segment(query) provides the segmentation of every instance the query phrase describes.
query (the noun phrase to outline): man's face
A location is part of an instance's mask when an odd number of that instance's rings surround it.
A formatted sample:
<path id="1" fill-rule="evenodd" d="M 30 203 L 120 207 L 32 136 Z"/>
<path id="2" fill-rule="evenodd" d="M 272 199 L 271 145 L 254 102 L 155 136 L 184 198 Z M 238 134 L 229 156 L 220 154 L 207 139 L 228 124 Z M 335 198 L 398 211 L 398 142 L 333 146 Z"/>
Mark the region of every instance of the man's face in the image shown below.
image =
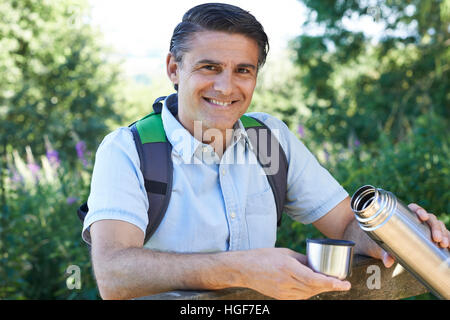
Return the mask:
<path id="1" fill-rule="evenodd" d="M 203 129 L 215 128 L 221 130 L 231 128 L 234 124 L 246 111 L 250 104 L 256 83 L 257 76 L 258 48 L 256 41 L 239 34 L 231 34 L 213 31 L 205 31 L 194 34 L 189 43 L 190 50 L 184 54 L 181 64 L 176 62 L 173 56 L 169 54 L 167 61 L 168 74 L 174 84 L 178 84 L 178 94 L 179 112 L 178 117 L 181 123 L 192 133 L 194 126 L 194 121 L 201 121 Z"/>

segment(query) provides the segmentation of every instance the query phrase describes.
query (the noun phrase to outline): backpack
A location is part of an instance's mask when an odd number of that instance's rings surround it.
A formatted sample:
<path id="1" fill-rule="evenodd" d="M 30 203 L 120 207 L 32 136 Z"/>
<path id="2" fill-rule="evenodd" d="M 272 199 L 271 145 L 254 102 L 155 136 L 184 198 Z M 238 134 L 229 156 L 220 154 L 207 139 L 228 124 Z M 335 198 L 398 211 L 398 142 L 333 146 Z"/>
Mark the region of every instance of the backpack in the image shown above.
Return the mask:
<path id="1" fill-rule="evenodd" d="M 130 125 L 140 162 L 140 169 L 143 175 L 149 204 L 148 212 L 148 224 L 146 230 L 144 244 L 149 240 L 160 224 L 164 216 L 170 200 L 172 187 L 173 165 L 171 155 L 172 147 L 166 136 L 161 118 L 162 102 L 166 97 L 161 97 L 155 100 L 152 113 Z M 276 137 L 264 123 L 250 116 L 243 115 L 241 120 L 253 147 L 252 149 L 265 173 L 274 195 L 277 213 L 277 226 L 280 226 L 287 188 L 287 176 L 288 164 L 286 156 Z M 166 104 L 170 111 L 176 116 L 178 109 L 178 97 L 176 93 L 167 97 Z M 89 209 L 86 201 L 77 210 L 78 217 L 83 223 Z M 278 156 L 278 165 L 275 171 L 272 166 L 271 155 Z M 263 134 L 260 130 L 265 130 Z"/>

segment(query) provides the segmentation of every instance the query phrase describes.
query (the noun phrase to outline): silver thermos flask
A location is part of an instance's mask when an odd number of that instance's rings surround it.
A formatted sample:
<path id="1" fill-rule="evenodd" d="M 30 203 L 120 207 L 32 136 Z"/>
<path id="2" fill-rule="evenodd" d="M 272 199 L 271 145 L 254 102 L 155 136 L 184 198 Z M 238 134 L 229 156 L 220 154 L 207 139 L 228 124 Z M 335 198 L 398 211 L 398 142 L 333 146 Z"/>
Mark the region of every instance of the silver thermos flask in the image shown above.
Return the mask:
<path id="1" fill-rule="evenodd" d="M 450 299 L 450 254 L 448 249 L 441 248 L 431 239 L 431 231 L 428 225 L 420 221 L 416 214 L 414 213 L 390 192 L 368 185 L 359 188 L 351 198 L 351 207 L 360 226 L 369 236 L 387 252 L 393 256 L 397 261 L 436 296 L 441 299 Z"/>

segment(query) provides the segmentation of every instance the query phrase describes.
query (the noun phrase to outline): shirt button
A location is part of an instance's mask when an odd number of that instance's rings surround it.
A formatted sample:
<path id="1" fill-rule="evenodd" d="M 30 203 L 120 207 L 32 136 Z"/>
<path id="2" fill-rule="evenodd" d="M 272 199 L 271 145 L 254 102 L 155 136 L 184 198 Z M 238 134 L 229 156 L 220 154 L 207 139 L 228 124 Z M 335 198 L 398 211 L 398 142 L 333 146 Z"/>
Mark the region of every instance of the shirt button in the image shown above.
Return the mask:
<path id="1" fill-rule="evenodd" d="M 222 169 L 222 175 L 225 176 L 226 174 L 226 170 L 224 169 Z"/>
<path id="2" fill-rule="evenodd" d="M 235 219 L 236 215 L 235 212 L 232 212 L 230 215 L 232 219 Z"/>
<path id="3" fill-rule="evenodd" d="M 203 151 L 204 153 L 208 152 L 208 148 L 207 147 L 203 147 Z"/>

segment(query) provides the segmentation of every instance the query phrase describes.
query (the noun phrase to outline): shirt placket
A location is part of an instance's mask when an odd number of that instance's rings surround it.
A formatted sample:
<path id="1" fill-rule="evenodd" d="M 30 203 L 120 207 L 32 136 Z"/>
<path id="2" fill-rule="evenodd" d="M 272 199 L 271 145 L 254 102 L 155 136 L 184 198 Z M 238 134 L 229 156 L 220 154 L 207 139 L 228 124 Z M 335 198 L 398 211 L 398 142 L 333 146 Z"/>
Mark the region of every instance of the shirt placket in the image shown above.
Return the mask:
<path id="1" fill-rule="evenodd" d="M 239 198 L 234 184 L 235 182 L 231 171 L 234 164 L 232 163 L 226 163 L 220 162 L 219 169 L 220 183 L 224 201 L 225 202 L 226 216 L 228 222 L 230 234 L 229 243 L 229 250 L 240 250 L 244 249 L 242 246 L 242 215 L 239 214 Z M 245 144 L 244 140 L 238 140 L 229 147 L 225 152 L 245 152 Z"/>
<path id="2" fill-rule="evenodd" d="M 220 164 L 219 167 L 220 183 L 224 201 L 225 202 L 226 216 L 228 222 L 230 235 L 229 240 L 229 250 L 239 250 L 239 244 L 240 232 L 238 212 L 238 207 L 236 197 L 234 194 L 233 180 L 231 175 L 229 171 L 229 164 Z"/>

